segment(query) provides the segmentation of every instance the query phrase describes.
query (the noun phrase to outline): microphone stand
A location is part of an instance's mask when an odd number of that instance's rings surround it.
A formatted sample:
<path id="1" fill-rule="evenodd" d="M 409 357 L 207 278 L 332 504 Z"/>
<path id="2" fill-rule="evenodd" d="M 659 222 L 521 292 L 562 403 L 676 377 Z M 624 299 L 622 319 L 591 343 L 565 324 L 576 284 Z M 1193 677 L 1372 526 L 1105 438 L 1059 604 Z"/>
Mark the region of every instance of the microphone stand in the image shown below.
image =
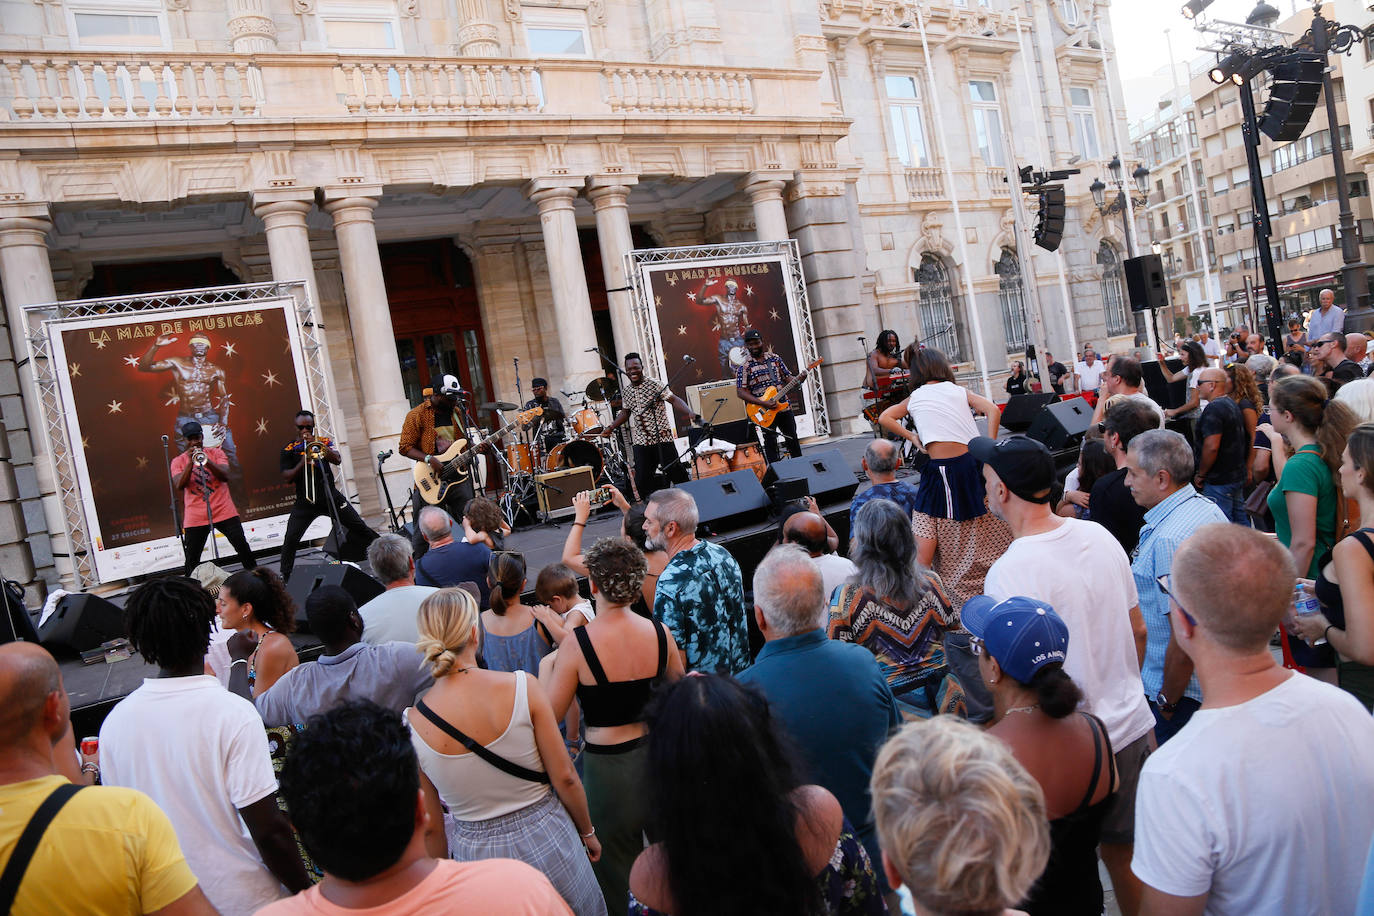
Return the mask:
<path id="1" fill-rule="evenodd" d="M 170 436 L 162 435 L 161 439 L 164 456 L 164 460 L 169 488 L 170 505 L 175 531 L 185 553 L 184 529 L 181 524 L 178 502 L 170 468 L 169 442 Z"/>
<path id="2" fill-rule="evenodd" d="M 389 492 L 389 487 L 383 472 L 383 465 L 393 454 L 393 450 L 385 450 L 377 454 L 377 475 L 382 485 L 388 509 L 391 524 L 390 528 L 393 533 L 401 533 L 401 524 L 398 519 L 396 510 Z"/>
<path id="3" fill-rule="evenodd" d="M 201 494 L 205 504 L 208 522 L 210 529 L 209 534 L 212 550 L 212 556 L 215 561 L 219 560 L 216 538 L 216 532 L 214 526 L 213 513 L 210 502 L 210 484 L 208 476 L 201 481 Z M 208 475 L 212 473 L 208 469 L 208 454 L 207 463 L 199 469 Z M 195 557 L 196 561 L 199 562 L 199 557 Z"/>
<path id="4" fill-rule="evenodd" d="M 693 443 L 689 433 L 688 438 L 689 447 L 686 454 L 691 458 L 691 469 L 696 475 L 696 479 L 700 479 L 700 475 L 696 465 L 698 458 L 698 446 L 702 440 L 713 440 L 713 420 L 727 399 L 723 398 L 715 399 L 716 406 L 710 417 L 702 423 L 703 436 Z"/>

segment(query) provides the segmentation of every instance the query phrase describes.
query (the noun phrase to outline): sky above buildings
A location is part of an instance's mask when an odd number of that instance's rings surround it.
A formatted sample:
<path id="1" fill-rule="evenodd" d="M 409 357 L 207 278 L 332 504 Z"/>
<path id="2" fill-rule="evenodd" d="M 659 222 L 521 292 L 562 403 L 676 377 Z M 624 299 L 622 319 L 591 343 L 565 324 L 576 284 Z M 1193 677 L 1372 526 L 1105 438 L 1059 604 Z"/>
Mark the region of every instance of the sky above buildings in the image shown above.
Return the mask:
<path id="1" fill-rule="evenodd" d="M 1156 113 L 1159 99 L 1173 89 L 1168 69 L 1170 41 L 1178 70 L 1179 85 L 1187 88 L 1187 64 L 1203 55 L 1198 46 L 1206 43 L 1210 36 L 1197 31 L 1193 22 L 1179 14 L 1185 0 L 1112 0 L 1111 13 L 1119 69 L 1129 118 L 1133 124 Z M 1240 22 L 1255 8 L 1257 0 L 1215 0 L 1203 14 L 1204 18 Z M 1297 4 L 1296 0 L 1269 0 L 1280 12 L 1282 19 L 1286 19 L 1308 3 Z"/>

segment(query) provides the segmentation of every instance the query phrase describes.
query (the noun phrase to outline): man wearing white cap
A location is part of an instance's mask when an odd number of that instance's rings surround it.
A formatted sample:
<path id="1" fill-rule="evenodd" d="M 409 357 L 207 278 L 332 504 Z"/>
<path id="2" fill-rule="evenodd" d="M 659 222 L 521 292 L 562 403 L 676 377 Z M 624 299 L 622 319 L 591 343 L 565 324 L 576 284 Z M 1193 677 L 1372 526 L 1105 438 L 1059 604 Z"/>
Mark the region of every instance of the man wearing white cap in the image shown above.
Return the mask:
<path id="1" fill-rule="evenodd" d="M 443 472 L 444 464 L 437 456 L 447 451 L 456 440 L 465 438 L 456 399 L 464 393 L 459 380 L 454 374 L 441 374 L 434 375 L 430 388 L 424 389 L 425 400 L 406 414 L 398 444 L 398 453 L 417 462 L 425 462 L 437 475 Z M 463 518 L 465 506 L 475 493 L 470 475 L 461 482 L 449 487 L 439 505 L 445 509 L 454 520 Z M 412 539 L 415 560 L 419 559 L 429 548 L 417 524 Z M 420 510 L 426 503 L 417 489 L 413 497 L 413 518 L 418 519 Z"/>

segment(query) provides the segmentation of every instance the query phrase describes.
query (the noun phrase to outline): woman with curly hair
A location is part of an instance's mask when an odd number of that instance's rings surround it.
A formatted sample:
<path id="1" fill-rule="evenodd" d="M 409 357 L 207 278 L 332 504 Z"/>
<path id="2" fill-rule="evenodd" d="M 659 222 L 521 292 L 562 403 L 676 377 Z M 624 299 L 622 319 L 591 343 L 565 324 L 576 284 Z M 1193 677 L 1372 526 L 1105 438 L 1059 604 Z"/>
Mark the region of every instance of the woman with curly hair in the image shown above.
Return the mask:
<path id="1" fill-rule="evenodd" d="M 654 844 L 637 856 L 631 878 L 630 916 L 745 916 L 762 913 L 796 916 L 875 916 L 888 912 L 878 886 L 875 867 L 835 798 L 825 787 L 806 784 L 797 770 L 798 753 L 790 747 L 762 692 L 722 675 L 688 676 L 662 692 L 652 707 L 648 757 L 650 775 L 646 785 Z"/>
<path id="2" fill-rule="evenodd" d="M 640 594 L 647 566 L 643 553 L 625 538 L 602 538 L 583 554 L 597 611 L 595 617 L 561 646 L 547 685 L 553 709 L 560 718 L 565 715 L 575 695 L 580 705 L 586 740 L 583 769 L 590 809 L 599 828 L 604 856 L 594 867 L 609 910 L 623 913 L 627 899 L 630 869 L 642 848 L 648 817 L 646 805 L 647 753 L 644 711 L 656 686 L 665 679 L 675 680 L 684 674 L 676 640 L 664 625 L 634 613 L 630 606 Z"/>
<path id="3" fill-rule="evenodd" d="M 221 586 L 217 595 L 216 607 L 221 627 L 237 631 L 235 638 L 255 646 L 247 661 L 247 685 L 252 698 L 265 692 L 285 673 L 299 664 L 299 656 L 287 635 L 295 631 L 296 608 L 280 576 L 265 566 L 232 574 Z"/>
<path id="4" fill-rule="evenodd" d="M 1227 393 L 1236 403 L 1240 409 L 1245 427 L 1246 456 L 1245 463 L 1247 483 L 1250 479 L 1255 435 L 1260 411 L 1264 403 L 1253 372 L 1243 363 L 1233 363 L 1225 367 L 1228 383 Z"/>
<path id="5" fill-rule="evenodd" d="M 429 666 L 436 684 L 404 714 L 421 767 L 421 786 L 432 823 L 445 828 L 426 835 L 428 854 L 467 862 L 493 858 L 516 858 L 543 872 L 576 914 L 603 916 L 607 911 L 590 866 L 602 853 L 582 785 L 563 746 L 556 719 L 543 689 L 530 673 L 489 671 L 477 665 L 479 626 L 476 601 L 462 588 L 445 588 L 423 599 L 418 612 L 419 650 Z"/>

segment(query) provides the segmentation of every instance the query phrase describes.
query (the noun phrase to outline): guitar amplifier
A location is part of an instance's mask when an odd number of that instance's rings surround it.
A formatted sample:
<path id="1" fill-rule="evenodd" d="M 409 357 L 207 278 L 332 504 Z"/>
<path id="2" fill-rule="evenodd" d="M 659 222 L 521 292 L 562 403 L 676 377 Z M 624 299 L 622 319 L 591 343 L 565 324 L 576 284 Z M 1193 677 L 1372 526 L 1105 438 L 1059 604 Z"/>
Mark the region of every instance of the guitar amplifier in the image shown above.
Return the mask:
<path id="1" fill-rule="evenodd" d="M 535 475 L 536 490 L 540 511 L 547 514 L 550 518 L 562 518 L 574 514 L 573 499 L 577 493 L 595 488 L 595 480 L 591 466 L 584 465 Z"/>
<path id="2" fill-rule="evenodd" d="M 710 420 L 714 411 L 715 417 L 712 423 L 717 425 L 746 419 L 745 404 L 738 396 L 733 379 L 688 386 L 686 400 L 689 405 L 706 420 Z M 716 412 L 717 400 L 722 398 L 726 399 Z"/>

